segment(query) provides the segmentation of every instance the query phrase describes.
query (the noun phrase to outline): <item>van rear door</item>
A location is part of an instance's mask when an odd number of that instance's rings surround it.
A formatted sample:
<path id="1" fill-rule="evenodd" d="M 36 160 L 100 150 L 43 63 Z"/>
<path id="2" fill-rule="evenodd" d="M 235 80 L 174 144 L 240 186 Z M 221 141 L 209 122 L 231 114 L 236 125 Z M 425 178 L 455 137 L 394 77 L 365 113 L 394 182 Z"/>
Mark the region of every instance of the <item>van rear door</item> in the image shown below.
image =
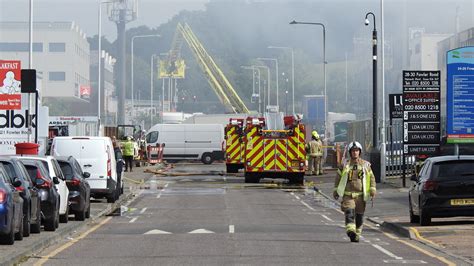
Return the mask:
<path id="1" fill-rule="evenodd" d="M 80 146 L 81 154 L 78 160 L 84 172 L 88 172 L 92 175 L 88 179 L 91 188 L 107 188 L 107 167 L 108 155 L 106 149 L 106 145 L 105 140 L 101 139 L 83 139 Z"/>

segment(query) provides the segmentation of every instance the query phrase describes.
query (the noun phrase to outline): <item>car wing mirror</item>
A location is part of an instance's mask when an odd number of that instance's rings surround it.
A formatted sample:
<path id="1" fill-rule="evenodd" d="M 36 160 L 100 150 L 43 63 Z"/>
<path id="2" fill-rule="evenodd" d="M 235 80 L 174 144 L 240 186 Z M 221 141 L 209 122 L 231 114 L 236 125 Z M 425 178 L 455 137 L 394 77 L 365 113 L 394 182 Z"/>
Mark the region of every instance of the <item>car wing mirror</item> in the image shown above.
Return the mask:
<path id="1" fill-rule="evenodd" d="M 418 176 L 415 174 L 413 174 L 410 178 L 410 180 L 417 182 L 418 180 Z"/>
<path id="2" fill-rule="evenodd" d="M 15 178 L 13 182 L 13 186 L 16 188 L 21 187 L 22 185 L 21 179 L 20 181 L 18 178 Z"/>
<path id="3" fill-rule="evenodd" d="M 53 183 L 55 184 L 59 184 L 60 182 L 58 178 L 59 177 L 53 177 Z"/>
<path id="4" fill-rule="evenodd" d="M 88 172 L 84 172 L 83 175 L 84 178 L 88 178 L 92 175 Z"/>

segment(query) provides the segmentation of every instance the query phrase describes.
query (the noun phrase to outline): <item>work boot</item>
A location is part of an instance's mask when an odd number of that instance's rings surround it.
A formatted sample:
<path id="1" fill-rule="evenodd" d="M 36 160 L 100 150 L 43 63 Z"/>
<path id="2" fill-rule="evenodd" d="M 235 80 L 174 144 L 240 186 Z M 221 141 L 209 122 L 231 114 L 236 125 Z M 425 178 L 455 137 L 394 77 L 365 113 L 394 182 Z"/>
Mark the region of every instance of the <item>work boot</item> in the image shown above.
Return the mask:
<path id="1" fill-rule="evenodd" d="M 346 228 L 346 232 L 352 243 L 353 242 L 357 242 L 356 239 L 357 236 L 356 231 L 356 225 L 354 222 L 354 216 L 355 210 L 353 209 L 347 209 L 345 212 L 345 218 Z"/>
<path id="2" fill-rule="evenodd" d="M 363 225 L 363 219 L 364 215 L 362 214 L 356 214 L 355 218 L 356 222 L 356 239 L 357 241 L 355 242 L 359 242 L 359 240 L 361 236 Z"/>

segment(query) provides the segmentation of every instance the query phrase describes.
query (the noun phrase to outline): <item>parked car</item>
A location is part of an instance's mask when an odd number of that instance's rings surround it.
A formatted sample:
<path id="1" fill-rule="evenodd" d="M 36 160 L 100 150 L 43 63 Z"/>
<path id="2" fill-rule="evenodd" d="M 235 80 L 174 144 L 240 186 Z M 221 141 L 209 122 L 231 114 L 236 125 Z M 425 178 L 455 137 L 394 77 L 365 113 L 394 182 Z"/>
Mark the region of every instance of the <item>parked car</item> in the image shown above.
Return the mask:
<path id="1" fill-rule="evenodd" d="M 67 157 L 56 157 L 57 160 L 66 179 L 66 183 L 68 187 L 69 191 L 69 195 L 70 209 L 74 214 L 76 220 L 82 221 L 90 217 L 90 186 L 86 178 L 90 178 L 90 173 L 86 172 L 83 172 L 81 167 L 77 161 L 72 155 Z"/>
<path id="2" fill-rule="evenodd" d="M 12 182 L 17 178 L 21 181 L 22 185 L 16 188 L 20 193 L 23 200 L 23 207 L 24 217 L 23 221 L 24 227 L 23 232 L 25 237 L 29 236 L 30 232 L 35 233 L 40 233 L 41 223 L 41 209 L 39 196 L 38 191 L 31 179 L 26 169 L 23 164 L 19 159 L 12 157 L 0 157 L 0 162 L 4 167 Z"/>
<path id="3" fill-rule="evenodd" d="M 41 209 L 43 216 L 41 221 L 46 231 L 54 231 L 58 228 L 59 224 L 59 216 L 60 196 L 55 186 L 59 181 L 57 177 L 51 178 L 48 171 L 45 168 L 42 162 L 35 160 L 22 159 L 21 160 L 28 172 L 31 179 L 35 185 L 39 189 L 39 193 L 41 202 Z"/>
<path id="4" fill-rule="evenodd" d="M 51 178 L 57 177 L 59 182 L 60 183 L 55 183 L 55 187 L 56 187 L 60 196 L 60 206 L 59 211 L 60 217 L 59 222 L 64 223 L 68 223 L 69 209 L 69 200 L 68 202 L 69 194 L 69 190 L 67 186 L 65 178 L 62 172 L 59 164 L 56 159 L 52 156 L 24 156 L 18 157 L 22 160 L 36 160 L 40 161 L 48 172 Z"/>
<path id="5" fill-rule="evenodd" d="M 0 243 L 12 245 L 15 240 L 23 240 L 23 200 L 21 197 L 19 192 L 14 188 L 21 186 L 21 182 L 18 178 L 12 183 L 3 165 L 0 165 L 0 221 L 2 221 L 0 224 Z"/>
<path id="6" fill-rule="evenodd" d="M 117 179 L 116 162 L 112 140 L 108 137 L 55 137 L 52 144 L 51 153 L 54 156 L 73 156 L 79 163 L 82 169 L 92 175 L 87 179 L 91 189 L 91 196 L 95 198 L 107 197 L 107 202 L 112 203 L 116 201 L 119 197 L 123 181 Z"/>
<path id="7" fill-rule="evenodd" d="M 409 191 L 410 220 L 413 224 L 419 222 L 421 226 L 429 225 L 432 218 L 439 217 L 474 216 L 474 156 L 440 156 L 427 158 L 418 176 L 414 174 L 411 178 L 414 182 Z"/>

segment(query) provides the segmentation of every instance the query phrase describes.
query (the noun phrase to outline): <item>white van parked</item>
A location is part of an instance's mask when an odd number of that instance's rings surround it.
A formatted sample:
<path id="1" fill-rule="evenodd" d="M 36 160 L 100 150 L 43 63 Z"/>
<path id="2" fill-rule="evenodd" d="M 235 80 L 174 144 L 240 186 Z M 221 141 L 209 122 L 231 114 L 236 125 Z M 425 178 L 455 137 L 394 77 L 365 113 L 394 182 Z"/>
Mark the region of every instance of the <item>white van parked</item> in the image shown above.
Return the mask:
<path id="1" fill-rule="evenodd" d="M 224 130 L 223 125 L 219 124 L 156 124 L 146 133 L 146 142 L 147 146 L 154 146 L 158 144 L 165 144 L 163 155 L 163 159 L 174 160 L 178 160 L 191 159 L 200 160 L 205 164 L 210 164 L 215 160 L 224 160 L 224 153 L 222 149 L 224 142 Z"/>
<path id="2" fill-rule="evenodd" d="M 81 137 L 54 137 L 51 148 L 51 155 L 56 156 L 73 156 L 79 163 L 84 171 L 90 173 L 88 180 L 91 190 L 91 197 L 98 198 L 107 197 L 107 202 L 112 203 L 116 201 L 120 195 L 120 191 L 123 185 L 122 180 L 117 180 L 116 165 L 116 161 L 112 142 L 109 137 L 98 137 L 85 136 Z"/>

